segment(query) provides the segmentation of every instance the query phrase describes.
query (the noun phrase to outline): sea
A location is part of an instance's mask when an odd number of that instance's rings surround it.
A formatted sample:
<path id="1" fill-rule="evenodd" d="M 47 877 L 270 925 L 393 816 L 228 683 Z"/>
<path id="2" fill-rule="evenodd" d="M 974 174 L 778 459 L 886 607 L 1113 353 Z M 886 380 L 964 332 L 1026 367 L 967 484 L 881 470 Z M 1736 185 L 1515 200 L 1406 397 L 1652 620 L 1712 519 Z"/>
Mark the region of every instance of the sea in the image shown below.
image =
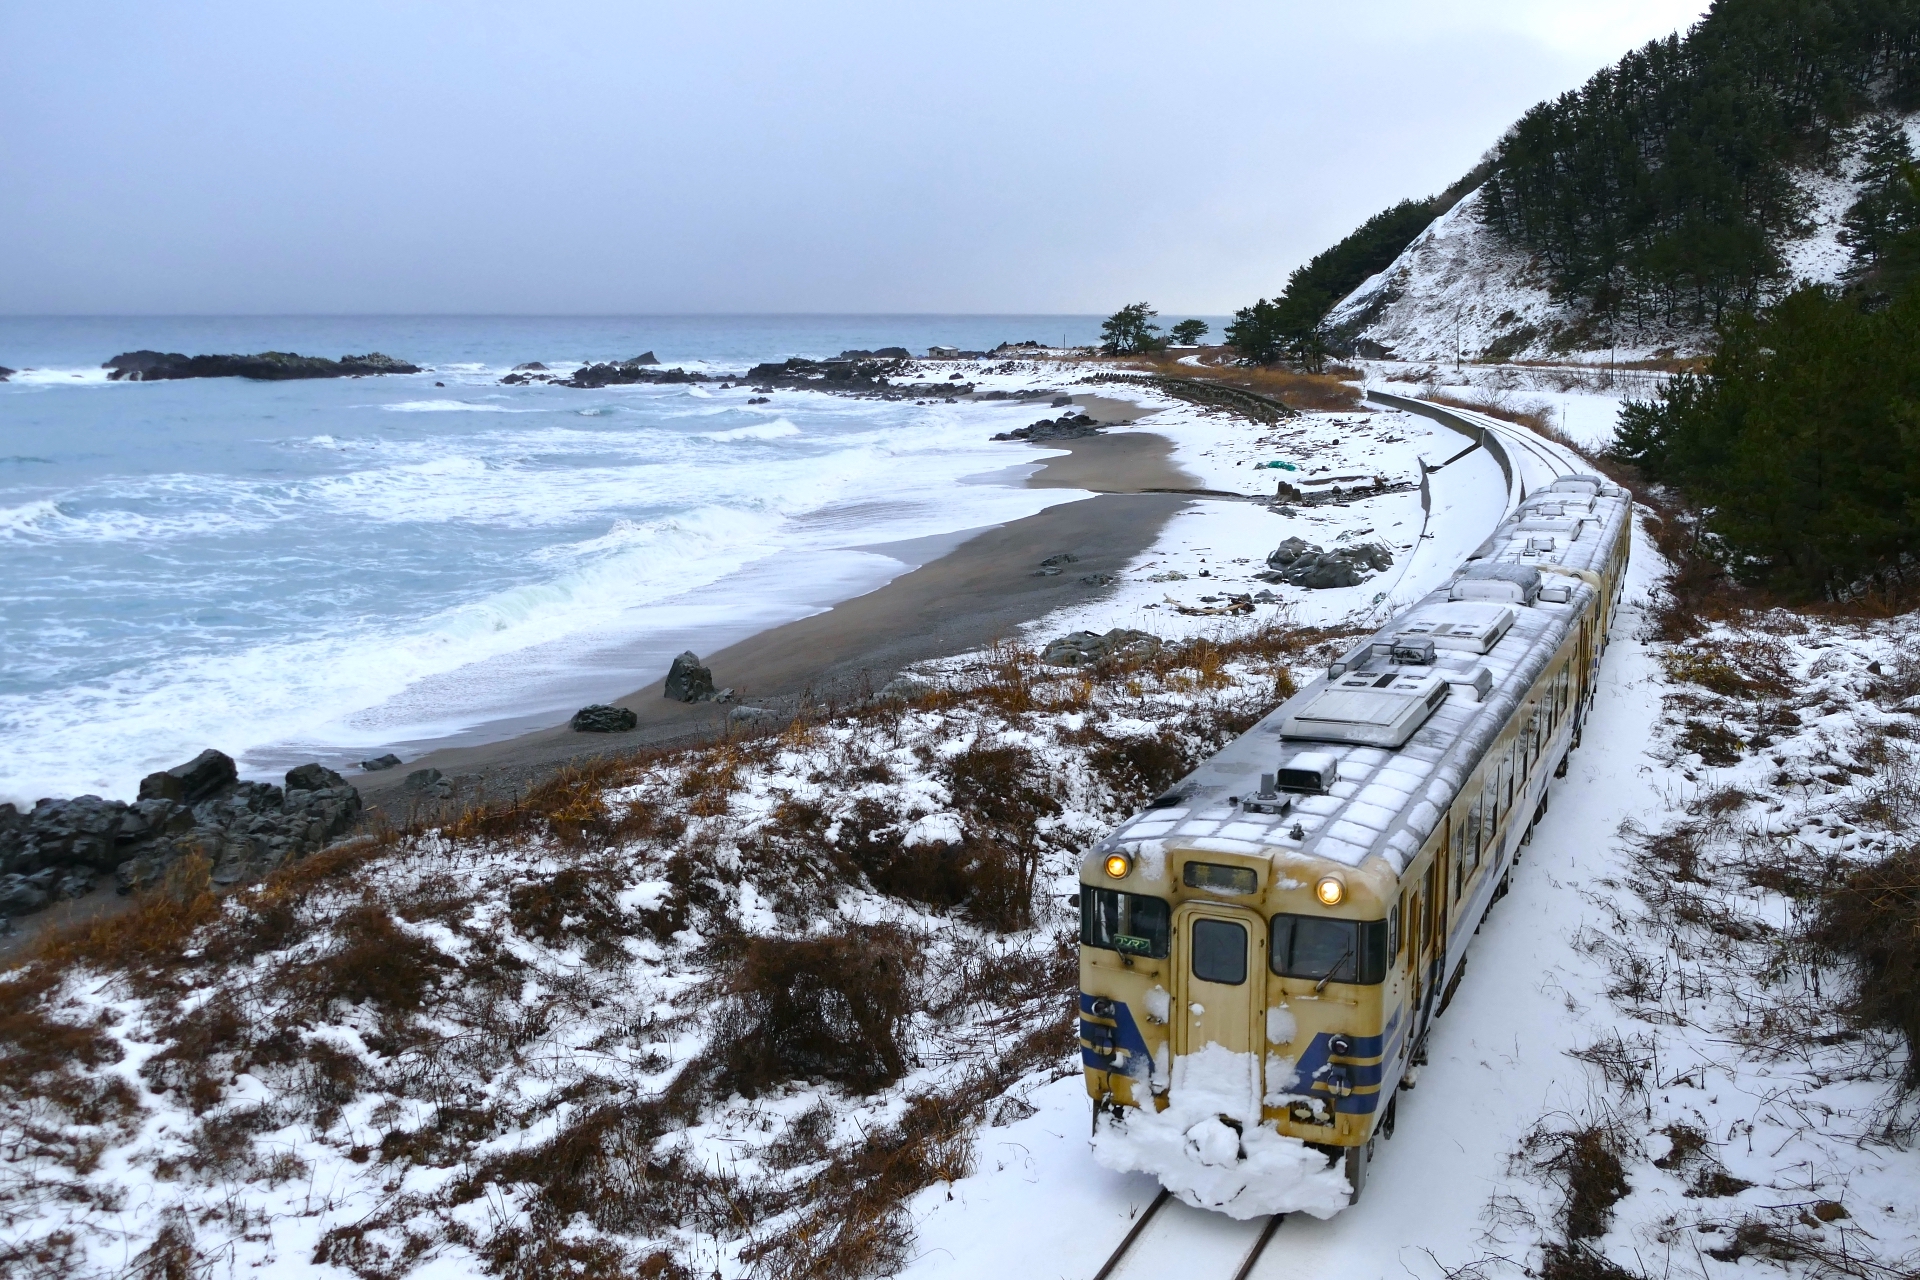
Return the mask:
<path id="1" fill-rule="evenodd" d="M 990 349 L 1003 341 L 1093 342 L 1097 316 L 0 318 L 0 365 L 18 371 L 0 387 L 0 802 L 82 794 L 131 798 L 142 776 L 216 746 L 258 778 L 310 759 L 343 769 L 369 756 L 499 740 L 659 680 L 678 651 L 706 652 L 876 588 L 976 531 L 1083 495 L 1024 487 L 1032 453 L 988 438 L 1037 416 L 1031 404 L 891 402 L 782 391 L 756 406 L 749 387 L 641 386 L 586 390 L 498 382 L 513 366 L 534 360 L 556 368 L 653 352 L 664 365 L 735 374 L 758 362 L 882 347 Z M 114 384 L 101 362 L 139 348 L 195 354 L 277 350 L 332 357 L 378 351 L 423 366 L 419 375 L 265 383 L 236 379 Z"/>

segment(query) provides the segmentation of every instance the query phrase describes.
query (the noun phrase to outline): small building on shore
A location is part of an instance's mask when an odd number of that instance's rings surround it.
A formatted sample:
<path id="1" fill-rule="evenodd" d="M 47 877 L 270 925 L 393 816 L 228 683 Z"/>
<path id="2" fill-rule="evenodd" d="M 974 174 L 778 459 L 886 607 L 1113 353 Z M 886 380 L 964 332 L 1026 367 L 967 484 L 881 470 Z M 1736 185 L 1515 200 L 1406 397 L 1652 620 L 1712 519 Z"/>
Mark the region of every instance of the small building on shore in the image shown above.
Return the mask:
<path id="1" fill-rule="evenodd" d="M 936 359 L 954 359 L 959 357 L 960 353 L 958 347 L 934 345 L 929 348 L 929 358 Z"/>

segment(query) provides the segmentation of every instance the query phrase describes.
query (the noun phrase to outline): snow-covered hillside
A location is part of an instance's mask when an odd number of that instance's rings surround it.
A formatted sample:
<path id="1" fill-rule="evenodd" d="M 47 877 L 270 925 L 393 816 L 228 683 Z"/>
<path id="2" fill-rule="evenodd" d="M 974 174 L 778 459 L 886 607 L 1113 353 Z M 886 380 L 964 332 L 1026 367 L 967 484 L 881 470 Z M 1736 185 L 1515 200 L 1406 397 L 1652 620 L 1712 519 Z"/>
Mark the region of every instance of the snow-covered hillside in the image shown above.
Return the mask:
<path id="1" fill-rule="evenodd" d="M 1361 355 L 1389 353 L 1392 358 L 1417 361 L 1574 359 L 1627 360 L 1702 353 L 1713 339 L 1711 329 L 1650 324 L 1633 328 L 1623 321 L 1615 332 L 1581 305 L 1555 300 L 1541 265 L 1485 227 L 1480 218 L 1481 190 L 1474 191 L 1433 222 L 1388 268 L 1366 281 L 1329 313 L 1326 324 L 1342 345 L 1358 343 Z M 1783 285 L 1836 282 L 1848 264 L 1848 252 L 1838 239 L 1842 218 L 1859 194 L 1857 154 L 1844 159 L 1836 173 L 1807 168 L 1794 176 L 1804 202 L 1802 235 L 1778 246 L 1787 271 Z M 1909 139 L 1920 139 L 1920 113 L 1905 120 Z"/>

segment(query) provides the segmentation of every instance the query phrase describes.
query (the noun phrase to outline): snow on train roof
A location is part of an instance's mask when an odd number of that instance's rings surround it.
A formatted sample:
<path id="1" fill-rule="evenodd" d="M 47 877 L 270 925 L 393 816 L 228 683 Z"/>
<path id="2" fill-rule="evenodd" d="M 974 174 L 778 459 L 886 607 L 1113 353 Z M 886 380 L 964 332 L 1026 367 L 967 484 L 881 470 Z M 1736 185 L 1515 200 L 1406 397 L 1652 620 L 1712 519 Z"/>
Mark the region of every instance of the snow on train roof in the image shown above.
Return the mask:
<path id="1" fill-rule="evenodd" d="M 1535 597 L 1532 602 L 1498 605 L 1450 600 L 1450 584 L 1421 599 L 1353 651 L 1366 653 L 1350 671 L 1444 676 L 1452 688 L 1424 723 L 1397 749 L 1283 736 L 1282 724 L 1349 671 L 1316 680 L 1175 786 L 1173 806 L 1148 810 L 1123 823 L 1096 846 L 1097 855 L 1124 848 L 1148 878 L 1164 876 L 1166 855 L 1173 849 L 1258 856 L 1308 856 L 1356 867 L 1375 854 L 1403 872 L 1561 643 L 1572 620 L 1592 596 L 1595 588 L 1552 568 L 1596 572 L 1631 505 L 1630 496 L 1610 486 L 1594 495 L 1542 493 L 1520 504 L 1463 570 L 1482 562 L 1503 580 L 1518 576 L 1500 569 L 1525 566 L 1547 567 L 1549 581 L 1572 585 L 1564 601 Z M 1338 777 L 1326 794 L 1293 796 L 1289 813 L 1251 812 L 1239 802 L 1254 797 L 1262 778 L 1306 754 L 1334 760 Z M 1491 641 L 1485 652 L 1436 650 L 1432 665 L 1399 665 L 1380 652 L 1411 629 L 1444 637 L 1453 629 Z M 1542 509 L 1564 500 L 1567 511 L 1578 510 L 1582 529 L 1566 536 L 1522 527 L 1550 517 Z M 1468 675 L 1472 666 L 1485 667 L 1491 686 L 1477 701 Z M 1496 611 L 1512 614 L 1506 629 L 1488 623 Z"/>

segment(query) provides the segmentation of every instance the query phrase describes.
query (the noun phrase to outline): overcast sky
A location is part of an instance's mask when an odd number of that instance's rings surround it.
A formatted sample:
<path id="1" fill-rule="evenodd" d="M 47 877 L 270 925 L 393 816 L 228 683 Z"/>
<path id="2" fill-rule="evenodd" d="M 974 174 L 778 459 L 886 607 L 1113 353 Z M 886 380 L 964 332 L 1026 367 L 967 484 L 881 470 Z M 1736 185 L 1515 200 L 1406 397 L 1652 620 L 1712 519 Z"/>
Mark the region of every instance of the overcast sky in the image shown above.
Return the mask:
<path id="1" fill-rule="evenodd" d="M 1629 48 L 1692 23 L 1702 0 L 1254 0 L 1248 3 L 673 4 L 617 3 L 35 4 L 0 2 L 0 313 L 246 313 L 1103 312 L 1144 297 L 1168 312 L 1223 313 L 1282 287 L 1292 268 L 1395 199 L 1432 194 L 1470 168 L 1521 110 L 1578 83 Z"/>

